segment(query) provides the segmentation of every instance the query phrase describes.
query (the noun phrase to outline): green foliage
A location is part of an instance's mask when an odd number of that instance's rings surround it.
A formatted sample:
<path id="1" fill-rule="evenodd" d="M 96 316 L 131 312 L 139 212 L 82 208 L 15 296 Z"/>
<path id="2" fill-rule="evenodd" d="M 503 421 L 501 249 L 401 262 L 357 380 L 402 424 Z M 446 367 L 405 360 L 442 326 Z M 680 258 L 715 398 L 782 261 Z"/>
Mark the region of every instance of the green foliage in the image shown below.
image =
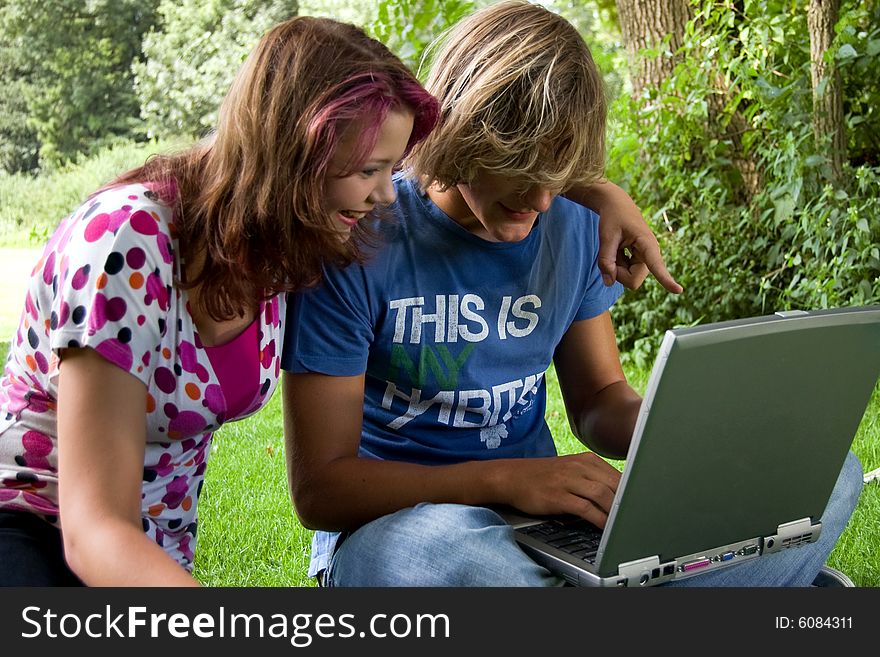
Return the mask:
<path id="1" fill-rule="evenodd" d="M 62 218 L 81 204 L 90 194 L 122 172 L 140 165 L 153 153 L 162 152 L 184 146 L 184 141 L 171 139 L 160 142 L 118 144 L 108 147 L 89 157 L 82 156 L 75 162 L 37 177 L 23 174 L 7 175 L 0 174 L 0 246 L 35 247 L 43 244 Z"/>
<path id="2" fill-rule="evenodd" d="M 0 170 L 10 172 L 32 171 L 38 167 L 39 141 L 36 131 L 28 123 L 28 108 L 24 98 L 28 85 L 28 70 L 20 49 L 5 38 L 0 43 Z M 0 22 L 0 33 L 4 32 Z"/>
<path id="3" fill-rule="evenodd" d="M 644 362 L 651 357 L 660 335 L 668 328 L 793 308 L 815 308 L 880 302 L 880 169 L 868 166 L 880 153 L 869 137 L 854 136 L 853 126 L 876 121 L 876 73 L 864 76 L 864 88 L 856 76 L 847 74 L 847 98 L 869 97 L 871 104 L 849 104 L 850 143 L 860 143 L 860 158 L 845 168 L 842 179 L 832 180 L 825 144 L 816 144 L 813 135 L 809 40 L 806 22 L 806 0 L 790 2 L 716 1 L 697 2 L 698 17 L 688 27 L 679 65 L 660 88 L 647 90 L 645 98 L 619 97 L 612 113 L 618 117 L 610 143 L 609 177 L 627 188 L 657 231 L 667 264 L 686 289 L 680 298 L 669 295 L 653 281 L 618 304 L 614 314 L 623 348 Z M 852 65 L 880 69 L 879 49 L 864 47 Z M 851 4 L 844 4 L 841 26 L 865 20 L 865 11 L 853 19 Z M 740 163 L 751 162 L 758 184 L 749 189 Z M 835 42 L 835 53 L 848 50 Z"/>
<path id="4" fill-rule="evenodd" d="M 880 2 L 871 0 L 864 2 L 854 2 L 842 16 L 837 26 L 839 48 L 836 53 L 836 59 L 842 76 L 848 125 L 850 159 L 855 164 L 865 164 L 876 167 L 880 165 L 880 113 L 877 100 L 880 96 L 880 66 L 877 61 L 880 56 Z"/>
<path id="5" fill-rule="evenodd" d="M 130 137 L 138 134 L 138 104 L 132 89 L 131 62 L 141 55 L 141 36 L 153 23 L 156 0 L 55 0 L 51 2 L 34 2 L 30 0 L 5 0 L 0 6 L 0 33 L 6 46 L 1 49 L 0 97 L 5 97 L 4 105 L 12 110 L 17 131 L 8 126 L 0 127 L 2 137 L 12 139 L 3 149 L 4 169 L 14 171 L 31 169 L 37 142 L 41 162 L 52 166 L 64 163 L 80 153 L 93 153 L 120 137 Z M 4 75 L 8 70 L 16 76 Z"/>
<path id="6" fill-rule="evenodd" d="M 424 57 L 429 46 L 441 33 L 475 8 L 475 3 L 470 0 L 380 0 L 376 19 L 367 28 L 370 34 L 384 43 L 404 61 L 410 69 L 418 74 L 422 80 L 426 77 L 427 72 L 422 66 Z"/>
<path id="7" fill-rule="evenodd" d="M 299 0 L 299 15 L 308 16 L 322 16 L 349 23 L 362 27 L 369 23 L 375 14 L 377 1 L 373 0 Z"/>
<path id="8" fill-rule="evenodd" d="M 597 66 L 604 76 L 608 98 L 616 98 L 622 91 L 625 83 L 626 55 L 619 37 L 617 24 L 618 22 L 616 6 L 613 0 L 601 0 L 597 2 L 585 2 L 581 0 L 552 0 L 542 3 L 549 9 L 561 15 L 573 25 L 583 37 L 590 49 Z"/>
<path id="9" fill-rule="evenodd" d="M 144 61 L 134 63 L 135 85 L 148 136 L 163 137 L 182 134 L 200 136 L 214 127 L 219 106 L 235 75 L 250 50 L 255 46 L 261 35 L 273 25 L 297 13 L 298 3 L 293 0 L 160 0 L 158 8 L 160 18 L 158 26 L 143 38 Z"/>

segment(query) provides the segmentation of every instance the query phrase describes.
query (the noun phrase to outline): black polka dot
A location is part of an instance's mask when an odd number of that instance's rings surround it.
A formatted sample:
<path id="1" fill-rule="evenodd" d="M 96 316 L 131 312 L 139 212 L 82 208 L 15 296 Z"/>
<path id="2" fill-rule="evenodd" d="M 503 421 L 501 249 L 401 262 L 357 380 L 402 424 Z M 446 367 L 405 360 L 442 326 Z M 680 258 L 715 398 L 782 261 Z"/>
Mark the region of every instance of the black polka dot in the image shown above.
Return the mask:
<path id="1" fill-rule="evenodd" d="M 33 327 L 28 329 L 27 337 L 29 344 L 31 348 L 36 349 L 39 344 L 39 340 L 37 335 Z"/>
<path id="2" fill-rule="evenodd" d="M 83 322 L 86 316 L 86 307 L 81 305 L 74 308 L 71 316 L 75 324 L 79 325 Z"/>
<path id="3" fill-rule="evenodd" d="M 111 252 L 107 258 L 104 267 L 105 272 L 111 275 L 117 274 L 122 270 L 125 261 L 122 253 L 118 252 Z"/>
<path id="4" fill-rule="evenodd" d="M 118 331 L 117 338 L 121 343 L 126 344 L 130 341 L 132 337 L 132 333 L 130 328 L 126 327 Z"/>

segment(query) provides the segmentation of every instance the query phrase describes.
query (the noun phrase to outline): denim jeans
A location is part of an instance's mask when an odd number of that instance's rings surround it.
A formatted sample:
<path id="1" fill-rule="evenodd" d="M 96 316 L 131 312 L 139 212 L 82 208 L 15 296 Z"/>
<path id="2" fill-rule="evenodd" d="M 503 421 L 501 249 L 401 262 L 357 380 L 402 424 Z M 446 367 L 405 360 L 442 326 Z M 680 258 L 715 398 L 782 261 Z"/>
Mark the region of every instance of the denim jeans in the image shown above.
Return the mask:
<path id="1" fill-rule="evenodd" d="M 326 586 L 419 586 L 432 587 L 455 586 L 559 586 L 563 582 L 528 557 L 516 544 L 512 530 L 494 511 L 485 508 L 451 504 L 420 504 L 372 521 L 349 535 L 339 543 L 323 579 Z M 809 586 L 834 547 L 858 501 L 863 482 L 862 468 L 856 456 L 849 453 L 822 518 L 822 532 L 816 542 L 751 560 L 737 565 L 670 583 L 665 586 L 755 587 L 766 586 Z"/>

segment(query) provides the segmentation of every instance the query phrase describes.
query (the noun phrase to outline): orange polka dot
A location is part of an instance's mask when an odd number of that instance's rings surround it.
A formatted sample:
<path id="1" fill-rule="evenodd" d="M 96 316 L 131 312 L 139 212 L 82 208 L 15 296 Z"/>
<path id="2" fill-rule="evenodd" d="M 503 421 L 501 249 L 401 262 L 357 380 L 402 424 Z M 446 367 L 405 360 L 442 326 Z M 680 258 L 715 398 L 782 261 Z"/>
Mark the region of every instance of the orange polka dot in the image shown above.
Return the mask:
<path id="1" fill-rule="evenodd" d="M 165 510 L 166 506 L 164 503 L 161 503 L 150 506 L 148 510 L 148 514 L 153 517 L 157 517 Z"/>
<path id="2" fill-rule="evenodd" d="M 191 382 L 185 385 L 185 390 L 187 395 L 193 400 L 197 400 L 201 397 L 201 392 L 198 386 Z"/>
<path id="3" fill-rule="evenodd" d="M 138 272 L 134 272 L 129 278 L 129 282 L 130 286 L 134 289 L 140 289 L 144 283 L 144 279 L 143 275 Z"/>
<path id="4" fill-rule="evenodd" d="M 26 358 L 26 362 L 28 366 L 32 371 L 36 371 L 37 367 L 37 364 L 35 360 L 32 355 L 27 355 Z"/>
<path id="5" fill-rule="evenodd" d="M 96 289 L 102 289 L 106 286 L 108 279 L 106 272 L 102 272 L 96 280 Z"/>
<path id="6" fill-rule="evenodd" d="M 146 413 L 152 413 L 156 408 L 156 400 L 152 395 L 148 393 L 146 401 Z"/>
<path id="7" fill-rule="evenodd" d="M 164 358 L 169 359 L 171 358 L 171 352 L 169 348 L 166 347 L 162 349 L 162 354 Z"/>
<path id="8" fill-rule="evenodd" d="M 181 506 L 185 511 L 189 511 L 191 509 L 192 505 L 192 497 L 188 496 L 182 501 Z"/>

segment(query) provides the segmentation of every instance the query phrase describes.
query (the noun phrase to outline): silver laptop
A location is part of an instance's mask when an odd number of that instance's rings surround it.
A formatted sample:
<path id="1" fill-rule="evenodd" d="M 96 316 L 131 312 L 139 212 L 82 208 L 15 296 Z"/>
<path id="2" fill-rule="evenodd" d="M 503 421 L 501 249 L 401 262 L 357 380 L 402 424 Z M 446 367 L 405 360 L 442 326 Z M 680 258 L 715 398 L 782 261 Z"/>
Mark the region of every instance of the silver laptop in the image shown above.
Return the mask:
<path id="1" fill-rule="evenodd" d="M 604 532 L 575 517 L 534 518 L 503 510 L 502 514 L 514 526 L 519 544 L 534 559 L 576 586 L 651 586 L 729 566 L 818 539 L 822 515 L 880 374 L 880 305 L 806 312 L 796 311 L 667 331 L 651 373 L 616 496 Z"/>

